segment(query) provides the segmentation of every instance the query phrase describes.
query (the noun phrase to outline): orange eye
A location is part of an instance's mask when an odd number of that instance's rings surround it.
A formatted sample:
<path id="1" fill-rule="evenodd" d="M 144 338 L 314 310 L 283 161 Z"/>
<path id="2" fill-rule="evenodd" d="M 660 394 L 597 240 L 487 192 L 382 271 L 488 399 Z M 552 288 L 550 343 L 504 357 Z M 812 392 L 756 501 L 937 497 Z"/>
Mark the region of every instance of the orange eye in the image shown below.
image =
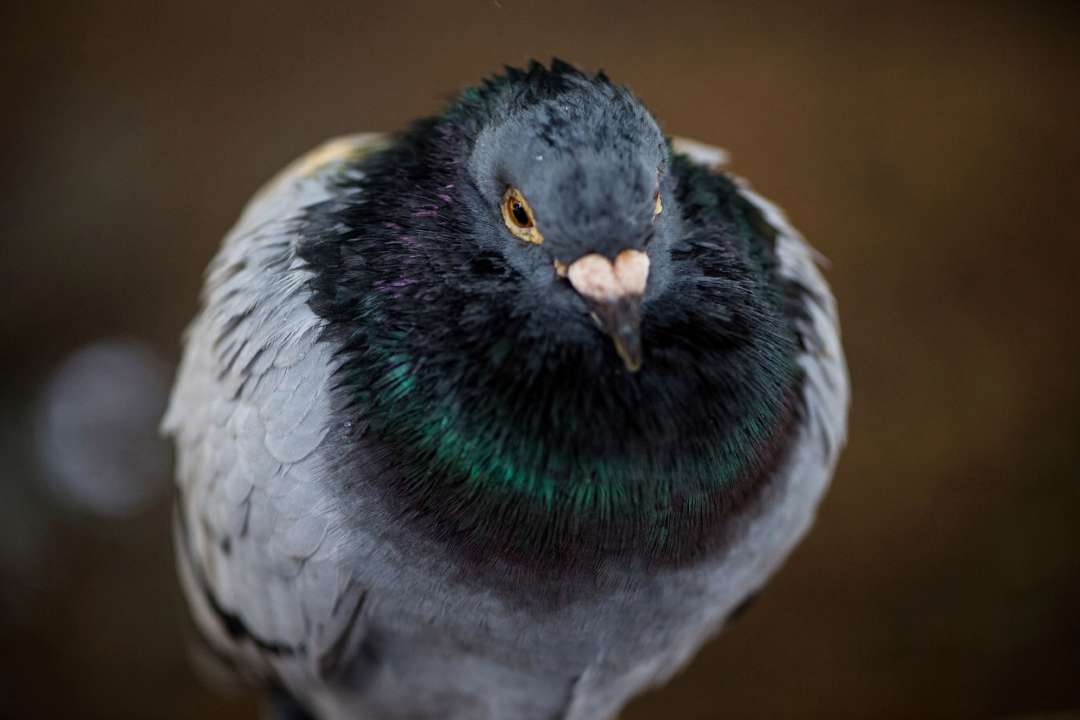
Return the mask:
<path id="1" fill-rule="evenodd" d="M 524 204 L 517 198 L 511 197 L 508 201 L 508 209 L 510 216 L 519 228 L 526 229 L 533 225 L 532 219 Z"/>
<path id="2" fill-rule="evenodd" d="M 533 213 L 531 208 L 520 191 L 513 187 L 508 187 L 503 196 L 502 203 L 502 216 L 507 227 L 516 237 L 530 243 L 539 244 L 543 243 L 543 237 L 537 228 Z"/>

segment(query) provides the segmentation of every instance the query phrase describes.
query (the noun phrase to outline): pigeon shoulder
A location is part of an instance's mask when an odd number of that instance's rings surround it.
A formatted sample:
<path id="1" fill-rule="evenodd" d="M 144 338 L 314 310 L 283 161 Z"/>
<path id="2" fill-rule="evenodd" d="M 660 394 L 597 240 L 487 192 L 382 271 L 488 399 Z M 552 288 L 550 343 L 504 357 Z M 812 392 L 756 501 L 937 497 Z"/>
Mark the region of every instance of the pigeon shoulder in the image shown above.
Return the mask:
<path id="1" fill-rule="evenodd" d="M 383 135 L 367 134 L 332 139 L 292 163 L 256 194 L 226 238 L 207 272 L 199 313 L 187 330 L 178 376 L 162 428 L 177 444 L 177 496 L 174 529 L 182 583 L 194 610 L 196 622 L 213 655 L 246 675 L 325 672 L 345 650 L 365 596 L 336 557 L 335 533 L 342 531 L 338 509 L 316 481 L 330 423 L 330 392 L 335 360 L 331 347 L 320 341 L 323 323 L 307 306 L 308 272 L 296 252 L 298 218 L 307 207 L 330 198 L 336 178 L 355 169 L 355 160 L 385 143 Z"/>
<path id="2" fill-rule="evenodd" d="M 850 397 L 850 387 L 846 363 L 841 345 L 841 335 L 836 300 L 821 270 L 828 261 L 809 244 L 790 222 L 781 208 L 752 189 L 749 182 L 729 170 L 731 159 L 728 151 L 693 139 L 672 136 L 672 151 L 687 157 L 694 163 L 731 179 L 742 196 L 752 204 L 775 233 L 780 276 L 800 288 L 804 314 L 795 320 L 803 345 L 803 350 L 799 361 L 806 375 L 804 399 L 811 416 L 808 421 L 823 444 L 823 458 L 831 469 L 835 464 L 846 439 L 847 413 Z"/>

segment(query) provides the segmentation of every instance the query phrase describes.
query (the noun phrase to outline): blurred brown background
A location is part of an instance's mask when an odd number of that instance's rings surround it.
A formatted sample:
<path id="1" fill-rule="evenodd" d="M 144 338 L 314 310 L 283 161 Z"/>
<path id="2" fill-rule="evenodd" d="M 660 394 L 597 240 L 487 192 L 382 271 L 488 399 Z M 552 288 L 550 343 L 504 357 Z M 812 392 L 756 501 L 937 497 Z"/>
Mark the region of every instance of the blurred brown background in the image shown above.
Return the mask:
<path id="1" fill-rule="evenodd" d="M 1080 386 L 1076 284 L 1080 179 L 1078 15 L 1068 4 L 907 5 L 894 9 L 851 4 L 590 3 L 477 0 L 425 5 L 390 3 L 101 2 L 0 9 L 3 92 L 0 239 L 0 717 L 252 718 L 252 697 L 222 697 L 202 688 L 186 661 L 168 531 L 169 459 L 150 437 L 206 261 L 251 192 L 285 162 L 329 135 L 357 130 L 396 128 L 504 63 L 559 55 L 627 81 L 672 131 L 730 148 L 737 171 L 778 202 L 832 263 L 829 275 L 840 302 L 855 394 L 849 448 L 814 531 L 750 612 L 666 688 L 637 701 L 625 718 L 1011 716 L 1080 709 Z"/>

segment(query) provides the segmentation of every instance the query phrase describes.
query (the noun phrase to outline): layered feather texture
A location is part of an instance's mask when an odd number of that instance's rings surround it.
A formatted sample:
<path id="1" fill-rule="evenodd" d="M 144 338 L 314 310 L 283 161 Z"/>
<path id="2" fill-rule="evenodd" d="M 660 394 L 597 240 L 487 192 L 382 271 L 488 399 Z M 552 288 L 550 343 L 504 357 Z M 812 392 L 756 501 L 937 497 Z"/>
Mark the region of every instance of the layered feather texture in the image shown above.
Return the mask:
<path id="1" fill-rule="evenodd" d="M 287 169 L 253 200 L 210 268 L 201 311 L 187 334 L 185 354 L 165 425 L 178 446 L 177 553 L 184 586 L 198 625 L 216 655 L 241 675 L 283 688 L 323 717 L 607 718 L 639 690 L 669 677 L 774 570 L 805 531 L 844 441 L 848 389 L 833 300 L 806 246 L 776 208 L 713 166 L 719 151 L 665 140 L 639 101 L 609 81 L 556 63 L 508 73 L 466 93 L 446 112 L 395 137 L 357 136 L 332 142 Z M 585 163 L 577 180 L 592 188 L 600 167 L 617 168 L 618 203 L 641 197 L 651 214 L 653 177 L 664 197 L 664 211 L 654 227 L 629 214 L 617 224 L 587 224 L 609 198 L 595 189 L 568 196 L 557 188 L 576 176 L 550 174 L 550 196 L 532 194 L 547 239 L 544 247 L 514 245 L 486 196 L 485 178 L 498 178 L 499 137 L 518 137 L 528 127 L 549 155 L 527 148 L 529 162 L 555 162 L 560 142 Z M 551 257 L 624 241 L 648 251 L 653 263 L 644 310 L 642 372 L 628 375 L 609 343 L 551 270 Z"/>

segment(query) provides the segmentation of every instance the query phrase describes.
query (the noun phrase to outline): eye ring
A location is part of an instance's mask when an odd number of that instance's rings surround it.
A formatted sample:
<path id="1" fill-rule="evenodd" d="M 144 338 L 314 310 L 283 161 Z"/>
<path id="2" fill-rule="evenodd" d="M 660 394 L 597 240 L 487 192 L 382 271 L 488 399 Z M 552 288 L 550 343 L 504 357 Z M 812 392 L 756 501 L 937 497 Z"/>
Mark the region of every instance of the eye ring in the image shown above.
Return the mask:
<path id="1" fill-rule="evenodd" d="M 521 192 L 517 188 L 509 186 L 503 194 L 501 205 L 501 213 L 505 224 L 512 234 L 524 241 L 534 244 L 543 244 L 543 237 L 536 225 L 535 217 L 531 208 Z"/>

